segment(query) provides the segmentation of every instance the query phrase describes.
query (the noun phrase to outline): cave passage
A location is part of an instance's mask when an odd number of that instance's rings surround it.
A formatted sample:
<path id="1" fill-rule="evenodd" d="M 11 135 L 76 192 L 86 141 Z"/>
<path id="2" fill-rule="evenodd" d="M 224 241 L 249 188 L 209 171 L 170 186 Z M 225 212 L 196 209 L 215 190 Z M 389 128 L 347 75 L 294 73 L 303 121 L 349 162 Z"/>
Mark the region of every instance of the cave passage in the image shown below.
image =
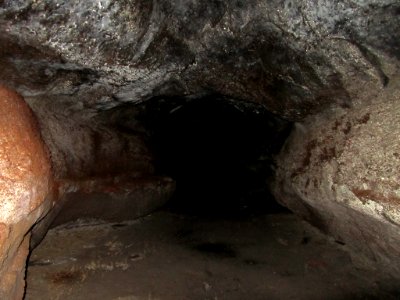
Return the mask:
<path id="1" fill-rule="evenodd" d="M 298 5 L 293 1 L 198 1 L 133 0 L 93 1 L 0 1 L 0 290 L 0 299 L 22 299 L 27 278 L 29 289 L 25 299 L 237 299 L 399 299 L 400 257 L 400 183 L 398 171 L 400 167 L 400 1 L 304 1 Z M 309 222 L 331 238 L 327 239 L 297 217 Z M 395 292 L 388 297 L 382 283 Z M 33 249 L 25 273 L 28 250 Z"/>
<path id="2" fill-rule="evenodd" d="M 251 214 L 258 212 L 271 212 L 286 211 L 273 198 L 268 189 L 268 181 L 273 175 L 273 156 L 278 153 L 290 130 L 292 124 L 266 111 L 262 106 L 233 100 L 214 95 L 193 100 L 169 101 L 176 104 L 164 108 L 162 99 L 155 99 L 147 104 L 148 113 L 154 113 L 154 109 L 159 108 L 158 117 L 147 120 L 152 128 L 153 135 L 151 143 L 155 153 L 157 172 L 171 177 L 176 180 L 176 192 L 168 205 L 171 209 L 190 214 L 200 214 L 204 216 L 235 216 Z"/>
<path id="3" fill-rule="evenodd" d="M 100 191 L 76 193 L 70 196 L 76 212 L 94 213 L 90 207 L 99 206 L 97 217 L 112 222 L 103 222 L 92 218 L 76 220 L 51 229 L 41 244 L 32 251 L 28 261 L 26 299 L 151 299 L 320 299 L 325 299 L 328 295 L 333 299 L 365 299 L 372 295 L 379 295 L 375 299 L 387 299 L 392 287 L 381 287 L 369 273 L 356 269 L 342 244 L 335 243 L 279 205 L 269 191 L 269 181 L 275 177 L 274 158 L 280 151 L 292 128 L 292 124 L 268 112 L 261 106 L 213 95 L 199 98 L 154 98 L 143 104 L 126 106 L 104 115 L 105 119 L 122 134 L 143 139 L 149 148 L 155 168 L 149 178 L 133 178 L 129 185 L 147 185 L 138 192 L 126 193 L 127 183 L 119 191 L 117 186 L 105 184 Z M 164 208 L 147 211 L 139 221 L 110 219 L 110 211 L 124 214 L 141 206 L 130 206 L 131 202 L 145 202 L 152 198 L 151 191 L 158 191 L 162 181 L 155 178 L 173 178 L 176 182 L 176 193 L 161 192 L 167 195 Z M 80 203 L 92 204 L 84 207 Z"/>

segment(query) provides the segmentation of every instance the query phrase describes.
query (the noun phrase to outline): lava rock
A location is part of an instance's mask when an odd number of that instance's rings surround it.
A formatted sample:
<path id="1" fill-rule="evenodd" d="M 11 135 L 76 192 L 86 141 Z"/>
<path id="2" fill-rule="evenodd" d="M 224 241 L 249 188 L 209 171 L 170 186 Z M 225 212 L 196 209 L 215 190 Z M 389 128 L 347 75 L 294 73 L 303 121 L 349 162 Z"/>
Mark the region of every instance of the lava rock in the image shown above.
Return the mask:
<path id="1" fill-rule="evenodd" d="M 0 80 L 26 96 L 51 95 L 71 95 L 73 100 L 66 107 L 80 103 L 83 110 L 91 109 L 96 111 L 120 105 L 127 102 L 137 103 L 158 95 L 194 95 L 213 92 L 240 99 L 264 104 L 270 111 L 292 120 L 298 120 L 331 104 L 349 105 L 362 88 L 375 88 L 386 85 L 399 65 L 400 54 L 400 24 L 398 16 L 400 3 L 387 0 L 350 2 L 327 0 L 316 2 L 270 1 L 253 0 L 249 1 L 167 1 L 127 0 L 75 1 L 44 0 L 16 1 L 5 0 L 0 3 L 1 50 L 0 59 L 2 65 Z M 101 95 L 93 92 L 102 89 Z"/>
<path id="2" fill-rule="evenodd" d="M 361 265 L 375 268 L 395 276 L 400 276 L 400 191 L 398 171 L 400 167 L 400 144 L 398 138 L 400 131 L 400 85 L 398 79 L 381 91 L 379 96 L 360 101 L 351 109 L 338 109 L 314 116 L 307 119 L 293 131 L 278 159 L 278 169 L 273 187 L 276 197 L 281 203 L 346 245 L 352 250 L 353 261 Z"/>
<path id="3" fill-rule="evenodd" d="M 29 247 L 30 229 L 35 222 L 48 211 L 51 204 L 48 197 L 51 186 L 51 168 L 47 149 L 42 141 L 38 127 L 32 112 L 20 96 L 4 87 L 0 87 L 0 104 L 1 108 L 0 119 L 0 166 L 1 170 L 0 183 L 0 299 L 21 299 L 24 291 L 25 263 Z"/>

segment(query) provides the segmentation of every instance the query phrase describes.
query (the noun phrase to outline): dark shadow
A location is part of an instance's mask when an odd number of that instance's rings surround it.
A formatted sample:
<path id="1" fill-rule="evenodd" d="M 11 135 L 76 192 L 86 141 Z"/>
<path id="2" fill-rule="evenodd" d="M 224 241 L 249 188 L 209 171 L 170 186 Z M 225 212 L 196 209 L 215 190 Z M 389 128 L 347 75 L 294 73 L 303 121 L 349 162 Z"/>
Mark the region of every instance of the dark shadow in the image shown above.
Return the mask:
<path id="1" fill-rule="evenodd" d="M 177 190 L 168 208 L 178 212 L 206 216 L 228 216 L 232 217 L 262 213 L 271 213 L 287 211 L 274 200 L 267 187 L 267 182 L 273 175 L 273 158 L 279 151 L 291 128 L 291 123 L 284 120 L 268 112 L 260 105 L 232 100 L 217 96 L 210 96 L 195 100 L 167 101 L 160 99 L 154 99 L 148 102 L 146 111 L 153 116 L 152 120 L 147 119 L 147 126 L 153 129 L 152 144 L 156 157 L 157 172 L 174 178 L 177 183 Z M 175 103 L 169 106 L 165 103 Z M 159 114 L 153 114 L 156 109 Z"/>

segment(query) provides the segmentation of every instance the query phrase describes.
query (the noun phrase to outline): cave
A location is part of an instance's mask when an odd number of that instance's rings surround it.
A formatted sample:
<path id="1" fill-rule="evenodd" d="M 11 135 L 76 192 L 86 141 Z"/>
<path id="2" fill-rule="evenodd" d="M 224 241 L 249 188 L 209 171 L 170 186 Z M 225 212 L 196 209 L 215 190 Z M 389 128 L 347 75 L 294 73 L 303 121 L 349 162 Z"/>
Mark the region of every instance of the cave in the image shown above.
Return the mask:
<path id="1" fill-rule="evenodd" d="M 31 240 L 32 252 L 28 261 L 26 299 L 49 298 L 80 299 L 90 297 L 94 299 L 110 298 L 145 299 L 151 297 L 164 299 L 255 298 L 330 297 L 353 297 L 391 296 L 394 287 L 380 283 L 384 278 L 378 277 L 371 281 L 367 280 L 368 272 L 358 270 L 352 265 L 348 266 L 350 259 L 343 249 L 345 243 L 337 240 L 331 241 L 293 215 L 291 211 L 275 200 L 271 188 L 277 167 L 275 158 L 279 153 L 293 128 L 293 123 L 269 112 L 263 106 L 217 95 L 203 95 L 199 97 L 157 97 L 136 105 L 128 104 L 103 112 L 101 118 L 120 134 L 142 139 L 148 146 L 155 174 L 125 179 L 125 190 L 132 184 L 141 187 L 143 181 L 160 183 L 161 178 L 168 182 L 157 196 L 146 190 L 141 194 L 130 193 L 128 197 L 118 192 L 121 181 L 103 184 L 95 189 L 70 193 L 59 212 L 48 225 L 51 229 L 47 238 L 35 240 L 35 231 Z M 128 204 L 136 198 L 146 205 L 141 207 Z M 301 279 L 301 288 L 295 282 Z M 319 283 L 316 276 L 323 276 Z"/>
<path id="2" fill-rule="evenodd" d="M 397 299 L 400 294 L 400 178 L 398 172 L 400 165 L 400 4 L 395 1 L 346 1 L 326 0 L 317 2 L 220 0 L 216 1 L 112 0 L 84 1 L 33 0 L 21 1 L 0 1 L 0 299 Z"/>
<path id="3" fill-rule="evenodd" d="M 291 128 L 291 123 L 271 114 L 261 106 L 212 95 L 198 99 L 188 99 L 176 100 L 158 99 L 150 100 L 146 105 L 146 114 L 141 117 L 151 130 L 153 136 L 150 140 L 151 147 L 155 152 L 155 160 L 156 172 L 172 178 L 176 183 L 176 189 L 170 202 L 170 206 L 189 213 L 212 215 L 235 214 L 246 208 L 254 212 L 259 209 L 272 211 L 280 207 L 268 190 L 268 179 L 273 177 L 273 156 L 278 153 Z"/>

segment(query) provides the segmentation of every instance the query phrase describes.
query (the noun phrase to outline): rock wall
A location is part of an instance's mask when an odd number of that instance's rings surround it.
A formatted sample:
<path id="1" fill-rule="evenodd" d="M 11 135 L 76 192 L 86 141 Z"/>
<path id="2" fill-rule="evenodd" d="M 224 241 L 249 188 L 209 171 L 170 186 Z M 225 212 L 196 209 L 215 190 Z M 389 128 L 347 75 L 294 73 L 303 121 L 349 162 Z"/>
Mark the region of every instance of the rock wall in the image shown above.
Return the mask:
<path id="1" fill-rule="evenodd" d="M 0 115 L 0 182 L 0 299 L 21 299 L 24 289 L 25 263 L 29 248 L 30 230 L 33 224 L 47 212 L 52 204 L 51 197 L 51 170 L 48 152 L 41 138 L 37 123 L 31 111 L 21 97 L 14 92 L 0 86 L 0 104 L 1 108 Z"/>
<path id="2" fill-rule="evenodd" d="M 165 204 L 174 190 L 175 186 L 173 180 L 167 177 L 155 176 L 153 160 L 153 156 L 147 144 L 146 131 L 135 118 L 135 109 L 130 109 L 128 124 L 133 124 L 131 128 L 122 128 L 117 121 L 120 117 L 119 112 L 112 110 L 94 113 L 71 104 L 75 99 L 70 96 L 60 96 L 56 98 L 48 96 L 41 100 L 36 97 L 27 97 L 27 101 L 35 112 L 38 118 L 44 140 L 48 146 L 54 171 L 55 189 L 57 194 L 54 207 L 50 213 L 33 228 L 31 248 L 35 247 L 42 239 L 52 223 L 57 224 L 82 218 L 96 218 L 111 221 L 120 221 L 132 219 L 145 215 Z"/>
<path id="3" fill-rule="evenodd" d="M 387 88 L 379 90 L 378 95 L 356 101 L 353 107 L 346 109 L 332 109 L 321 114 L 307 118 L 302 124 L 297 124 L 278 160 L 278 167 L 274 189 L 277 199 L 282 203 L 324 231 L 334 236 L 336 240 L 347 245 L 352 251 L 354 260 L 362 265 L 377 268 L 396 276 L 400 276 L 400 179 L 399 175 L 400 161 L 399 157 L 400 149 L 400 86 L 397 78 Z"/>
<path id="4" fill-rule="evenodd" d="M 125 104 L 138 104 L 157 96 L 200 98 L 205 95 L 218 94 L 234 99 L 261 104 L 269 111 L 289 121 L 297 121 L 297 127 L 279 160 L 275 192 L 280 201 L 306 217 L 374 260 L 397 272 L 395 264 L 390 265 L 389 260 L 397 261 L 398 250 L 397 223 L 397 187 L 396 179 L 398 116 L 396 79 L 400 72 L 400 2 L 390 0 L 341 1 L 335 0 L 307 1 L 222 0 L 218 1 L 120 0 L 90 0 L 86 1 L 34 0 L 21 1 L 3 0 L 0 5 L 0 83 L 17 90 L 26 100 L 38 117 L 44 140 L 49 148 L 56 181 L 54 186 L 56 205 L 37 231 L 43 233 L 61 206 L 63 197 L 69 192 L 80 194 L 89 183 L 101 190 L 116 178 L 153 177 L 152 157 L 138 124 L 128 128 L 117 128 L 110 114 L 114 108 L 123 109 Z M 21 280 L 29 228 L 46 210 L 44 200 L 50 171 L 32 169 L 18 174 L 27 166 L 24 159 L 42 155 L 40 159 L 32 160 L 32 166 L 42 161 L 41 167 L 50 169 L 44 150 L 37 151 L 38 144 L 26 142 L 37 139 L 31 115 L 26 107 L 16 111 L 15 105 L 24 107 L 20 98 L 4 91 L 4 107 L 11 111 L 1 115 L 1 134 L 5 137 L 0 145 L 7 155 L 0 158 L 5 170 L 18 173 L 12 181 L 2 175 L 0 183 L 1 225 L 0 271 L 2 287 L 7 299 L 15 295 L 9 282 L 19 277 L 15 290 L 20 294 L 23 284 Z M 158 178 L 152 181 L 153 195 L 158 195 Z M 13 123 L 13 116 L 20 116 L 23 123 Z M 351 240 L 362 236 L 359 246 Z M 2 253 L 8 250 L 14 254 L 7 257 Z M 167 182 L 165 192 L 169 193 L 171 184 Z M 44 183 L 34 193 L 33 186 Z M 18 126 L 32 128 L 21 131 Z M 8 136 L 15 129 L 18 134 Z"/>
<path id="5" fill-rule="evenodd" d="M 65 96 L 51 97 L 45 96 L 41 99 L 26 97 L 27 101 L 38 117 L 43 137 L 49 148 L 56 178 L 62 180 L 86 179 L 90 177 L 105 177 L 129 173 L 132 177 L 145 176 L 153 173 L 152 155 L 147 146 L 143 134 L 132 132 L 123 132 L 113 123 L 112 112 L 105 114 L 94 113 L 75 106 L 73 102 L 76 98 Z"/>
<path id="6" fill-rule="evenodd" d="M 167 177 L 154 176 L 153 157 L 146 144 L 145 134 L 138 123 L 129 133 L 118 129 L 113 111 L 95 115 L 80 111 L 66 111 L 60 98 L 56 103 L 53 98 L 27 99 L 30 105 L 37 112 L 35 117 L 25 100 L 10 90 L 2 87 L 0 91 L 1 110 L 0 125 L 0 164 L 1 168 L 0 185 L 0 299 L 22 299 L 24 288 L 25 264 L 29 249 L 35 247 L 42 239 L 53 222 L 57 224 L 81 218 L 96 218 L 112 221 L 130 220 L 145 215 L 164 204 L 173 193 L 175 186 L 174 181 Z M 129 123 L 135 123 L 134 118 L 130 118 Z M 62 214 L 57 218 L 61 210 Z"/>
<path id="7" fill-rule="evenodd" d="M 342 1 L 332 0 L 309 2 L 251 0 L 247 1 L 220 0 L 211 2 L 195 0 L 186 1 L 146 0 L 85 1 L 29 0 L 29 1 L 0 1 L 0 27 L 1 59 L 0 81 L 10 84 L 26 98 L 43 95 L 73 96 L 74 100 L 70 105 L 82 110 L 97 111 L 128 103 L 139 103 L 158 95 L 199 95 L 212 92 L 243 100 L 261 103 L 274 113 L 292 120 L 299 120 L 332 104 L 348 106 L 361 89 L 375 82 L 384 87 L 390 79 L 394 69 L 399 67 L 400 40 L 399 3 L 391 0 Z"/>

